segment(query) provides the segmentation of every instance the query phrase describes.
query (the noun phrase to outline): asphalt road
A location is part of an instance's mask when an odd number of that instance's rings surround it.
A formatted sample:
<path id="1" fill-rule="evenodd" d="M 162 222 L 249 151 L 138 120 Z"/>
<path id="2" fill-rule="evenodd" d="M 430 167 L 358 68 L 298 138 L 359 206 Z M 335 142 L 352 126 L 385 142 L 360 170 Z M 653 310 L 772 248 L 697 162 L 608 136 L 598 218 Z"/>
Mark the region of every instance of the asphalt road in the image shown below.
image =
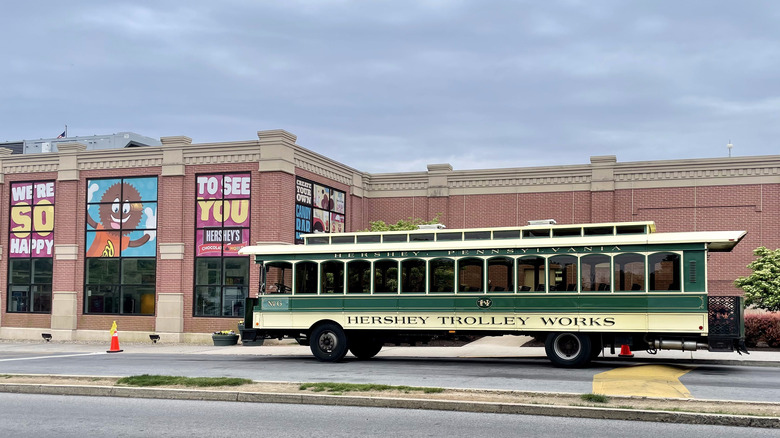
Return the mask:
<path id="1" fill-rule="evenodd" d="M 332 364 L 318 362 L 310 356 L 277 356 L 190 354 L 147 354 L 65 353 L 47 354 L 28 352 L 5 352 L 0 349 L 0 373 L 120 376 L 144 374 L 157 374 L 212 377 L 219 376 L 241 377 L 262 381 L 302 382 L 323 381 L 460 388 L 471 388 L 575 393 L 592 393 L 594 376 L 608 371 L 640 366 L 641 362 L 596 361 L 589 369 L 561 369 L 553 367 L 545 358 L 418 358 L 378 357 L 370 361 L 359 361 L 349 357 L 344 362 Z M 780 402 L 780 367 L 770 367 L 722 365 L 702 365 L 694 366 L 671 362 L 670 368 L 678 367 L 686 372 L 678 380 L 690 391 L 692 398 L 705 399 Z"/>
<path id="2" fill-rule="evenodd" d="M 687 438 L 728 436 L 777 437 L 777 430 L 727 426 L 715 426 L 515 415 L 334 406 L 294 405 L 194 401 L 11 394 L 0 393 L 0 422 L 5 438 L 34 436 L 38 438 L 57 437 L 191 437 L 195 436 L 226 437 L 256 436 L 285 438 L 292 437 L 388 437 L 398 438 L 411 437 L 531 437 L 580 438 L 612 436 L 630 436 L 636 438 Z"/>

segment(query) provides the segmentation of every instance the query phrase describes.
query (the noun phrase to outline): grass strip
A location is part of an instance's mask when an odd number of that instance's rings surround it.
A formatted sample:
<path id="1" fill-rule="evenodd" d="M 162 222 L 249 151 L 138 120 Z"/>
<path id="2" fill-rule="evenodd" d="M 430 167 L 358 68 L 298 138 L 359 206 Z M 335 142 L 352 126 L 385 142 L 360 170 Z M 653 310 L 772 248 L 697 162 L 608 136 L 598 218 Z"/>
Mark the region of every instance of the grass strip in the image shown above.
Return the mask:
<path id="1" fill-rule="evenodd" d="M 302 383 L 299 388 L 301 390 L 306 390 L 310 389 L 315 392 L 329 392 L 333 393 L 356 392 L 387 391 L 398 391 L 407 393 L 414 392 L 422 392 L 427 394 L 434 393 L 440 393 L 444 391 L 444 388 L 424 387 L 400 386 L 377 384 L 360 384 L 346 383 L 324 382 L 317 382 L 313 383 Z"/>
<path id="2" fill-rule="evenodd" d="M 600 394 L 595 394 L 589 393 L 591 394 L 584 394 L 580 395 L 580 398 L 584 401 L 596 403 L 608 403 L 609 399 L 608 397 Z"/>
<path id="3" fill-rule="evenodd" d="M 142 375 L 125 377 L 118 380 L 117 384 L 121 385 L 145 387 L 158 386 L 173 386 L 204 387 L 237 386 L 253 383 L 251 379 L 223 377 L 191 377 L 175 376 L 153 375 L 144 374 Z"/>

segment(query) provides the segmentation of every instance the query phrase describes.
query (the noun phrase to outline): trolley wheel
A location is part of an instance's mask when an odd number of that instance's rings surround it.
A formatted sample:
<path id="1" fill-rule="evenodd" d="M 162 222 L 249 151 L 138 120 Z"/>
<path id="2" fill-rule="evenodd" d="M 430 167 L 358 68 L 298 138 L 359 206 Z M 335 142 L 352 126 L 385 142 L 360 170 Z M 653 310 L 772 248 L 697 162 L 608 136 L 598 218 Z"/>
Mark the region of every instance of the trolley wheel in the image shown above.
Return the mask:
<path id="1" fill-rule="evenodd" d="M 316 327 L 311 333 L 310 342 L 310 347 L 313 354 L 318 360 L 325 362 L 336 362 L 341 360 L 346 355 L 348 348 L 348 342 L 346 334 L 339 325 L 331 323 L 326 323 Z"/>
<path id="2" fill-rule="evenodd" d="M 592 344 L 590 336 L 586 334 L 563 332 L 565 333 L 550 333 L 547 337 L 545 344 L 546 353 L 549 359 L 554 365 L 564 367 L 581 367 L 590 362 L 592 353 Z"/>
<path id="3" fill-rule="evenodd" d="M 381 351 L 384 343 L 380 340 L 369 338 L 350 339 L 349 351 L 359 360 L 366 360 L 372 358 Z"/>

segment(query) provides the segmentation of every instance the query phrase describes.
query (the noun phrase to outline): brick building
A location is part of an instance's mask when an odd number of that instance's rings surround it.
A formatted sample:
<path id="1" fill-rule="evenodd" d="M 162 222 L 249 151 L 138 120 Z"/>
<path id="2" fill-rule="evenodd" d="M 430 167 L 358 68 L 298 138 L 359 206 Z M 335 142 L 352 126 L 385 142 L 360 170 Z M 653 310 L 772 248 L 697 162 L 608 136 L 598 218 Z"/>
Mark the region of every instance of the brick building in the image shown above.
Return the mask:
<path id="1" fill-rule="evenodd" d="M 248 243 L 295 243 L 302 231 L 353 231 L 367 228 L 370 221 L 439 217 L 450 228 L 524 225 L 528 220 L 554 218 L 558 224 L 650 220 L 662 231 L 747 230 L 748 235 L 733 253 L 711 253 L 709 267 L 709 291 L 715 295 L 739 294 L 732 284 L 735 277 L 746 274 L 755 246 L 780 247 L 780 155 L 771 156 L 618 163 L 615 156 L 593 156 L 589 164 L 528 168 L 457 170 L 446 164 L 430 164 L 426 171 L 379 174 L 364 173 L 297 145 L 295 136 L 282 130 L 258 131 L 258 140 L 195 144 L 187 137 L 163 137 L 160 145 L 95 150 L 78 141 L 58 142 L 56 152 L 14 155 L 11 149 L 0 149 L 0 213 L 8 216 L 0 224 L 1 285 L 0 338 L 39 339 L 42 332 L 52 333 L 55 339 L 107 339 L 106 332 L 116 320 L 124 340 L 144 340 L 153 332 L 170 341 L 199 341 L 215 330 L 234 329 L 243 312 L 243 296 L 257 294 L 259 273 L 237 250 Z"/>

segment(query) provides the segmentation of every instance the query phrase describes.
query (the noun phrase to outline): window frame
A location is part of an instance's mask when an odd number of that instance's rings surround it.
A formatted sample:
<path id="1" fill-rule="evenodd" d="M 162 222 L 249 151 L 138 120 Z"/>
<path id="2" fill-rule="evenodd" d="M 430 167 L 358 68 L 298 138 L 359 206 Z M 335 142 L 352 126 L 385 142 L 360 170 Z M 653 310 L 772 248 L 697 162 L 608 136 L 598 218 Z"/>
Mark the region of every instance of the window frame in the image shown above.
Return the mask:
<path id="1" fill-rule="evenodd" d="M 85 219 L 84 234 L 85 241 L 84 258 L 83 294 L 84 299 L 82 310 L 85 315 L 111 315 L 137 317 L 146 317 L 155 316 L 157 311 L 157 248 L 156 235 L 159 225 L 156 221 L 153 229 L 141 223 L 139 218 L 139 224 L 130 231 L 155 232 L 155 243 L 145 242 L 140 246 L 153 245 L 154 249 L 154 255 L 134 255 L 124 256 L 123 253 L 131 248 L 123 249 L 120 243 L 118 255 L 94 257 L 89 257 L 89 245 L 93 244 L 99 235 L 107 231 L 99 229 L 93 229 Z M 159 175 L 140 175 L 138 176 L 129 176 L 90 178 L 86 180 L 86 191 L 90 191 L 90 184 L 99 181 L 115 181 L 123 187 L 128 181 L 139 180 L 154 180 L 154 197 L 149 199 L 143 199 L 144 194 L 139 192 L 141 199 L 137 202 L 148 208 L 153 204 L 155 216 L 159 215 Z M 152 261 L 153 269 L 152 278 L 146 278 L 148 282 L 123 284 L 125 263 L 132 261 Z M 118 266 L 115 275 L 114 282 L 104 282 L 90 283 L 90 262 L 96 260 L 115 261 Z M 91 207 L 97 207 L 99 213 L 101 205 L 114 204 L 110 201 L 106 202 L 99 200 L 89 200 L 85 205 L 84 216 L 89 216 Z M 125 291 L 134 290 L 150 290 L 152 295 L 151 304 L 151 312 L 142 313 L 141 310 L 150 305 L 149 298 L 145 298 L 149 293 L 131 293 Z M 92 243 L 88 245 L 90 234 L 94 235 Z M 110 310 L 106 312 L 107 302 L 110 306 Z M 123 206 L 127 203 L 122 201 L 119 205 Z M 120 193 L 120 197 L 125 198 L 124 193 Z M 120 238 L 125 234 L 120 231 Z M 104 310 L 98 311 L 98 306 Z M 128 307 L 133 310 L 125 311 Z"/>
<path id="2" fill-rule="evenodd" d="M 192 317 L 197 318 L 236 318 L 244 316 L 246 298 L 249 297 L 250 268 L 253 264 L 249 256 L 225 255 L 225 230 L 239 230 L 243 239 L 244 234 L 251 236 L 252 206 L 252 185 L 255 180 L 251 171 L 220 172 L 202 172 L 195 174 L 194 199 L 194 226 L 193 241 L 195 245 L 193 269 L 193 302 Z M 246 226 L 236 225 L 226 225 L 224 216 L 219 226 L 199 226 L 199 202 L 206 200 L 198 198 L 198 186 L 200 177 L 211 177 L 219 176 L 222 186 L 218 188 L 220 197 L 216 198 L 208 198 L 208 200 L 217 200 L 222 203 L 224 212 L 224 204 L 225 200 L 238 201 L 244 200 L 248 201 Z M 221 283 L 198 284 L 199 265 L 197 261 L 206 259 L 220 259 L 220 275 Z M 220 230 L 222 238 L 219 255 L 214 254 L 198 255 L 199 234 L 207 230 Z M 224 194 L 225 176 L 240 176 L 245 175 L 249 177 L 249 184 L 250 194 L 228 197 Z M 209 292 L 202 296 L 200 290 L 210 290 L 215 288 L 219 289 L 218 315 L 198 313 L 197 304 L 200 299 L 207 299 L 211 296 Z M 236 288 L 240 288 L 241 298 L 233 300 L 242 302 L 241 312 L 231 311 L 231 315 L 224 314 L 226 300 L 229 292 L 235 293 Z M 227 264 L 232 260 L 240 260 L 247 266 L 242 275 L 234 275 L 230 276 L 233 280 L 228 284 L 228 272 Z M 244 284 L 238 285 L 231 282 L 241 277 Z"/>
<path id="3" fill-rule="evenodd" d="M 55 230 L 54 221 L 56 217 L 56 181 L 52 179 L 43 180 L 15 181 L 9 184 L 9 192 L 13 193 L 14 186 L 22 186 L 31 185 L 32 197 L 30 204 L 14 203 L 12 194 L 8 209 L 8 254 L 6 290 L 7 291 L 6 308 L 6 313 L 23 314 L 51 314 L 53 297 L 53 274 L 54 254 L 43 257 L 34 255 L 31 247 L 28 242 L 28 256 L 11 256 L 11 239 L 18 234 L 29 234 L 25 237 L 29 242 L 34 234 L 48 233 L 44 236 L 50 236 L 53 243 Z M 30 208 L 30 231 L 14 231 L 14 211 L 26 207 Z M 51 229 L 36 229 L 35 211 L 45 205 L 51 207 L 52 217 L 46 219 L 52 223 Z M 36 186 L 52 184 L 52 200 L 44 204 L 32 202 L 37 198 Z M 13 266 L 15 261 L 28 261 L 28 266 L 26 272 L 27 282 L 14 282 Z M 48 260 L 51 268 L 48 277 L 48 281 L 36 281 L 36 262 Z M 25 287 L 23 301 L 27 310 L 18 310 L 11 308 L 15 298 L 20 298 L 18 291 L 12 290 L 16 287 Z M 40 295 L 48 297 L 45 301 L 41 301 L 42 310 L 35 310 L 36 293 L 34 290 L 37 286 L 49 290 Z"/>

